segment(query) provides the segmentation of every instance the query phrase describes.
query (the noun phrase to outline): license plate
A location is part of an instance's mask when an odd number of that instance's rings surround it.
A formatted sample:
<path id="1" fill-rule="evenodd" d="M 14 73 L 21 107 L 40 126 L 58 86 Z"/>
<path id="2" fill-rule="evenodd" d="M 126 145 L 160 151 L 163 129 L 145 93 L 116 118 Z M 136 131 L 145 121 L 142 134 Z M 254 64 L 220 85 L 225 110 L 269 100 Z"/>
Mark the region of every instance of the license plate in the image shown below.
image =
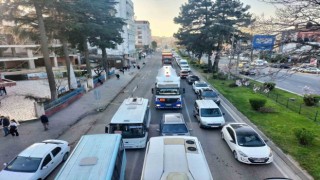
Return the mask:
<path id="1" fill-rule="evenodd" d="M 166 106 L 171 106 L 171 104 L 166 104 Z"/>
<path id="2" fill-rule="evenodd" d="M 255 159 L 255 162 L 264 162 L 266 160 L 262 158 L 260 159 Z"/>

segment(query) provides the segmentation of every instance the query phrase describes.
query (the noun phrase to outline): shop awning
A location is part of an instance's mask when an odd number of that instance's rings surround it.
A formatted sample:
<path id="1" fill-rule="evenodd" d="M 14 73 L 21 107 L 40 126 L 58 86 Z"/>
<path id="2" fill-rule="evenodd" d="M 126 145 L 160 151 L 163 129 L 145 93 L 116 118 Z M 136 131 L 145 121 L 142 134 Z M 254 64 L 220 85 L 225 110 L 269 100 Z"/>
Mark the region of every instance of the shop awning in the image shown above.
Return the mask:
<path id="1" fill-rule="evenodd" d="M 0 87 L 6 87 L 15 86 L 16 85 L 16 81 L 14 81 L 7 79 L 1 79 L 0 77 Z"/>

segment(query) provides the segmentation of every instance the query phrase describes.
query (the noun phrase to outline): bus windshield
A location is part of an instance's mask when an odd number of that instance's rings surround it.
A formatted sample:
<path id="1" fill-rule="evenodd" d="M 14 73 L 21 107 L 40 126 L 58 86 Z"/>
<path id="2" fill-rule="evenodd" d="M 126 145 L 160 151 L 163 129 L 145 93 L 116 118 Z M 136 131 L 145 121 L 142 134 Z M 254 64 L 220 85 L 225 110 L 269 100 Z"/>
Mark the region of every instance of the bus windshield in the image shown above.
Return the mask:
<path id="1" fill-rule="evenodd" d="M 143 124 L 110 124 L 110 127 L 111 133 L 117 134 L 121 134 L 123 138 L 141 138 L 145 136 L 146 129 L 144 128 Z"/>
<path id="2" fill-rule="evenodd" d="M 180 95 L 180 93 L 179 88 L 157 88 L 156 93 L 156 95 Z"/>

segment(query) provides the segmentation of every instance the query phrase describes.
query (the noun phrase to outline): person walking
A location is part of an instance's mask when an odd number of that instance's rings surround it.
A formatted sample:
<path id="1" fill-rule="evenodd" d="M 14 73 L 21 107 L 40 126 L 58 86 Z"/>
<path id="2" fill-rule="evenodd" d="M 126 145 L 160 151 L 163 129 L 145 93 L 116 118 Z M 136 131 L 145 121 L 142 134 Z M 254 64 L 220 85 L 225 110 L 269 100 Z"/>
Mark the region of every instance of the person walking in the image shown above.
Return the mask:
<path id="1" fill-rule="evenodd" d="M 2 124 L 4 133 L 4 137 L 5 136 L 9 135 L 9 126 L 10 124 L 9 117 L 3 117 L 2 115 Z"/>
<path id="2" fill-rule="evenodd" d="M 49 130 L 48 129 L 49 122 L 48 118 L 44 113 L 40 118 L 41 122 L 43 125 L 45 131 Z"/>
<path id="3" fill-rule="evenodd" d="M 13 136 L 19 136 L 18 130 L 18 126 L 17 128 L 18 124 L 17 123 L 13 118 L 10 123 L 10 134 Z"/>

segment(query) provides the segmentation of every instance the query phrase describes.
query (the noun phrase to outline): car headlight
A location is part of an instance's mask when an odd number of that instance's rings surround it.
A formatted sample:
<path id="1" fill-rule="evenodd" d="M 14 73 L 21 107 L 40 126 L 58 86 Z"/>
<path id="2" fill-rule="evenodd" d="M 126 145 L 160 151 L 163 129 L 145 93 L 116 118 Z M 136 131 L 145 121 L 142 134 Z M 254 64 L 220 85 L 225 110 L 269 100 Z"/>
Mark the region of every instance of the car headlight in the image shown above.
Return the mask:
<path id="1" fill-rule="evenodd" d="M 272 157 L 273 156 L 272 151 L 270 148 L 269 157 Z"/>
<path id="2" fill-rule="evenodd" d="M 239 150 L 238 152 L 239 154 L 240 155 L 244 157 L 248 157 L 246 154 Z"/>

